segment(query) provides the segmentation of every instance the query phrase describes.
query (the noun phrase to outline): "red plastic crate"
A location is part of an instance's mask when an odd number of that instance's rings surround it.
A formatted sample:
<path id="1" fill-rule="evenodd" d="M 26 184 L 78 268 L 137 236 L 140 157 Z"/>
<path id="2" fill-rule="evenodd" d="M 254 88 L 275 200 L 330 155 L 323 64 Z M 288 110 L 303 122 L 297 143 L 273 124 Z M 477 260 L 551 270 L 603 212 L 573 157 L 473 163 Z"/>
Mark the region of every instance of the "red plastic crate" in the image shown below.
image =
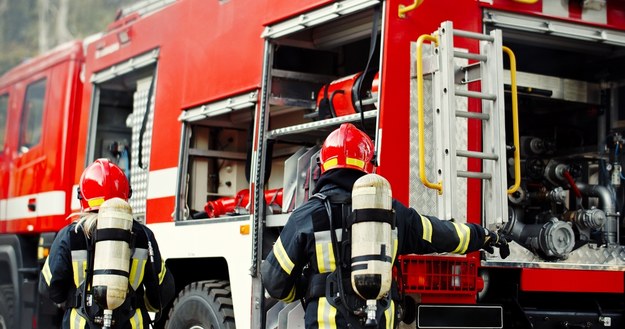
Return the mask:
<path id="1" fill-rule="evenodd" d="M 477 294 L 483 287 L 483 280 L 479 277 L 477 272 L 480 262 L 478 258 L 431 255 L 407 255 L 399 257 L 402 271 L 402 280 L 406 294 L 420 294 L 422 302 L 453 303 L 474 303 Z"/>

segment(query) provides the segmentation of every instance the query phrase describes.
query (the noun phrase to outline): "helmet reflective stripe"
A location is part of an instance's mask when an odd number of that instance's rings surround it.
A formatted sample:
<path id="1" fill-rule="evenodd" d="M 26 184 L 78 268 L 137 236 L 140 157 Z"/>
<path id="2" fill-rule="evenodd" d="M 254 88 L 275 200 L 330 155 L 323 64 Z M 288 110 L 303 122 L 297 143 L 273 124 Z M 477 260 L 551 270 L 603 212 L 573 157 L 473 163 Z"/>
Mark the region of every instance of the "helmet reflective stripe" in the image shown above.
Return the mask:
<path id="1" fill-rule="evenodd" d="M 104 202 L 104 198 L 102 197 L 97 197 L 99 198 L 94 198 L 87 200 L 89 207 L 98 207 Z"/>
<path id="2" fill-rule="evenodd" d="M 346 164 L 348 165 L 355 166 L 364 170 L 365 162 L 359 159 L 346 157 Z"/>
<path id="3" fill-rule="evenodd" d="M 336 158 L 332 158 L 323 163 L 322 168 L 323 166 L 324 171 L 326 171 L 335 167 L 338 165 L 338 159 Z"/>
<path id="4" fill-rule="evenodd" d="M 355 167 L 360 170 L 363 171 L 365 170 L 365 162 L 359 159 L 347 157 L 345 161 L 345 162 L 347 166 L 345 167 Z M 332 158 L 323 163 L 323 167 L 324 171 L 326 171 L 338 166 L 338 158 Z M 340 166 L 343 167 L 345 166 Z"/>

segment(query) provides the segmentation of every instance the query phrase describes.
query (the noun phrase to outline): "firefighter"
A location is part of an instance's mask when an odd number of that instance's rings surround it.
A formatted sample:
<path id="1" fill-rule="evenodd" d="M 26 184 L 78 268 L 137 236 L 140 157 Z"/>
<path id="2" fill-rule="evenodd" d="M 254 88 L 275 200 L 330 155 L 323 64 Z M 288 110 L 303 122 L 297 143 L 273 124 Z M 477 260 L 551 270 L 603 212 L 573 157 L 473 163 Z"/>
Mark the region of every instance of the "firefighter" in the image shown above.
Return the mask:
<path id="1" fill-rule="evenodd" d="M 94 247 L 95 243 L 94 232 L 96 228 L 99 208 L 105 201 L 116 198 L 127 201 L 131 194 L 130 186 L 124 173 L 118 166 L 106 159 L 98 159 L 85 169 L 81 176 L 78 191 L 82 211 L 69 216 L 77 219 L 58 232 L 42 270 L 39 287 L 40 293 L 65 309 L 65 313 L 62 322 L 62 328 L 102 328 L 102 307 L 94 302 L 93 294 L 90 290 L 93 276 Z M 151 320 L 148 312 L 157 312 L 157 318 L 163 307 L 169 303 L 174 296 L 174 280 L 161 257 L 154 234 L 149 228 L 135 220 L 130 219 L 132 228 L 126 242 L 130 257 L 128 267 L 128 291 L 122 304 L 113 311 L 111 328 L 148 328 Z"/>
<path id="2" fill-rule="evenodd" d="M 262 281 L 268 294 L 285 302 L 302 300 L 305 310 L 305 325 L 306 329 L 327 328 L 365 327 L 364 301 L 355 295 L 350 283 L 349 245 L 340 241 L 350 233 L 346 230 L 352 187 L 358 178 L 374 171 L 373 154 L 374 146 L 372 140 L 352 124 L 347 123 L 330 133 L 324 142 L 319 155 L 321 175 L 314 190 L 316 194 L 292 213 L 269 254 L 261 266 Z M 423 215 L 393 199 L 392 206 L 395 216 L 393 262 L 397 255 L 416 253 L 420 254 L 443 252 L 462 254 L 483 249 L 492 253 L 498 247 L 503 258 L 510 252 L 506 239 L 497 232 L 492 232 L 476 224 L 469 223 L 465 224 Z M 397 328 L 400 309 L 397 305 L 400 297 L 395 282 L 388 299 L 378 300 L 376 328 Z M 326 208 L 326 200 L 330 200 L 330 206 Z"/>

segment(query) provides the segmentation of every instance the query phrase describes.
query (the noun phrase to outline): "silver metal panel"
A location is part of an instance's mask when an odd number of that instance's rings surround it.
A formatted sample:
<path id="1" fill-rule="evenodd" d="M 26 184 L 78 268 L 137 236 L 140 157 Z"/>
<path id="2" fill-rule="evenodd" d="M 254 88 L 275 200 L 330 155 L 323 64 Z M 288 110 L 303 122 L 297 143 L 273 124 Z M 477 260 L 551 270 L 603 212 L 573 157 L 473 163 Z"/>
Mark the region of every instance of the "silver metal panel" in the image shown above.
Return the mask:
<path id="1" fill-rule="evenodd" d="M 524 72 L 516 72 L 517 85 L 520 87 L 530 87 L 536 89 L 544 89 L 552 92 L 550 98 L 568 101 L 596 104 L 601 104 L 601 86 L 597 83 L 591 83 L 584 81 L 575 80 Z M 510 71 L 504 70 L 504 82 L 510 85 Z"/>
<path id="2" fill-rule="evenodd" d="M 368 8 L 380 3 L 380 0 L 345 0 L 335 2 L 330 5 L 302 14 L 294 18 L 266 27 L 261 36 L 264 38 L 277 38 L 286 35 L 291 34 L 309 27 L 314 27 L 342 16 Z"/>
<path id="3" fill-rule="evenodd" d="M 410 175 L 409 202 L 410 206 L 424 213 L 434 215 L 442 219 L 448 219 L 453 218 L 460 222 L 467 222 L 467 179 L 458 177 L 454 182 L 443 186 L 443 195 L 439 196 L 436 190 L 429 189 L 423 185 L 419 177 L 419 163 L 417 93 L 417 88 L 415 67 L 416 55 L 416 44 L 412 44 L 411 77 L 411 89 L 410 142 Z M 426 175 L 430 181 L 435 182 L 442 177 L 436 172 L 443 169 L 442 161 L 445 153 L 445 147 L 442 140 L 445 137 L 436 137 L 434 131 L 434 124 L 435 102 L 441 103 L 435 100 L 434 95 L 441 95 L 440 91 L 435 91 L 431 81 L 426 78 L 424 82 L 424 97 L 425 141 Z M 467 120 L 463 118 L 458 118 L 453 121 L 454 136 L 446 137 L 455 142 L 454 148 L 467 150 L 468 140 L 468 127 Z M 468 111 L 468 99 L 461 97 L 456 97 L 450 101 L 456 111 Z M 463 157 L 454 157 L 454 166 L 456 170 L 467 170 L 467 159 Z M 424 56 L 424 63 L 439 63 L 434 57 Z M 453 66 L 459 67 L 466 64 L 466 59 L 456 59 Z M 449 207 L 443 207 L 444 197 L 448 197 L 453 193 L 453 201 L 448 201 Z M 426 45 L 423 53 L 434 56 L 430 46 Z M 438 71 L 439 64 L 428 66 Z M 431 209 L 438 209 L 435 213 Z"/>
<path id="4" fill-rule="evenodd" d="M 159 54 L 159 49 L 154 49 L 150 51 L 132 58 L 128 60 L 109 67 L 103 70 L 93 74 L 91 77 L 91 82 L 95 84 L 101 83 L 109 80 L 114 78 L 136 70 L 140 68 L 145 67 L 154 63 L 157 61 Z"/>
<path id="5" fill-rule="evenodd" d="M 437 209 L 437 192 L 424 186 L 419 177 L 419 138 L 418 133 L 417 88 L 416 73 L 415 63 L 416 59 L 416 43 L 411 44 L 411 73 L 410 88 L 410 144 L 409 205 L 420 212 L 439 216 L 439 214 L 431 213 L 432 209 Z M 436 168 L 434 160 L 433 129 L 432 93 L 426 92 L 424 95 L 424 135 L 426 143 L 425 157 L 426 161 L 425 167 L 427 177 L 436 177 Z M 432 86 L 431 80 L 424 80 L 424 90 L 431 90 Z M 424 47 L 424 54 L 430 53 L 430 47 Z"/>
<path id="6" fill-rule="evenodd" d="M 484 11 L 483 17 L 484 23 L 492 23 L 495 27 L 510 28 L 518 30 L 536 32 L 558 36 L 591 41 L 597 41 L 603 43 L 621 46 L 625 46 L 625 33 L 621 31 L 606 29 L 595 26 L 571 23 L 555 19 L 551 19 L 544 17 L 538 17 L 488 9 Z M 543 1 L 543 3 L 550 3 L 559 1 Z"/>
<path id="7" fill-rule="evenodd" d="M 298 160 L 307 150 L 307 148 L 303 147 L 286 160 L 284 165 L 283 198 L 282 209 L 283 213 L 287 213 L 292 211 L 295 207 L 295 201 L 297 185 L 297 168 Z"/>
<path id="8" fill-rule="evenodd" d="M 247 92 L 242 94 L 219 100 L 190 109 L 182 112 L 178 119 L 179 121 L 188 122 L 192 122 L 201 120 L 236 111 L 242 109 L 246 109 L 256 105 L 258 98 L 258 90 L 253 90 L 255 91 Z"/>
<path id="9" fill-rule="evenodd" d="M 297 159 L 297 175 L 296 180 L 295 203 L 295 208 L 296 208 L 308 200 L 308 195 L 304 188 L 306 184 L 309 180 L 308 174 L 311 163 L 311 158 L 321 149 L 317 145 L 310 148 L 303 154 Z"/>
<path id="10" fill-rule="evenodd" d="M 149 168 L 151 148 L 154 104 L 154 93 L 152 96 L 151 106 L 147 119 L 145 132 L 143 136 L 142 162 L 145 169 L 140 168 L 138 162 L 140 132 L 148 101 L 148 96 L 150 87 L 153 77 L 137 81 L 137 89 L 134 95 L 133 105 L 134 107 L 131 117 L 132 136 L 131 147 L 131 169 L 130 182 L 132 189 L 132 197 L 128 200 L 131 206 L 134 214 L 137 218 L 143 221 L 145 220 L 148 183 Z"/>
<path id="11" fill-rule="evenodd" d="M 482 100 L 482 112 L 490 115 L 490 119 L 482 122 L 482 128 L 483 152 L 496 155 L 498 159 L 482 161 L 483 171 L 492 175 L 491 179 L 483 181 L 483 195 L 482 199 L 483 211 L 483 222 L 486 227 L 493 229 L 502 226 L 503 222 L 508 220 L 507 193 L 507 170 L 505 118 L 505 107 L 503 83 L 503 64 L 502 39 L 500 30 L 490 32 L 494 42 L 480 42 L 480 52 L 488 57 L 488 61 L 482 67 L 482 91 L 496 96 L 494 100 Z"/>
<path id="12" fill-rule="evenodd" d="M 504 260 L 499 257 L 498 252 L 492 255 L 485 253 L 486 257 L 484 263 L 485 265 L 494 266 L 544 268 L 550 268 L 573 269 L 621 271 L 625 270 L 625 246 L 605 247 L 600 247 L 588 244 L 583 246 L 576 250 L 572 251 L 567 259 L 555 261 L 546 261 L 515 242 L 510 243 L 511 255 Z"/>

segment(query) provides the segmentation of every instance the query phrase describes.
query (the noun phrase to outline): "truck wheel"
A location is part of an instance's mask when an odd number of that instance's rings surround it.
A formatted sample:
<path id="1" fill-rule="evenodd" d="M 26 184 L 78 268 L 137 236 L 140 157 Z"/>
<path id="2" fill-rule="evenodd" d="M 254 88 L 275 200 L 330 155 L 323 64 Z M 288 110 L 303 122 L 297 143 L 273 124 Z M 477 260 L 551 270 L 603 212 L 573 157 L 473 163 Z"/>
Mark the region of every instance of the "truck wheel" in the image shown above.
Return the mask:
<path id="1" fill-rule="evenodd" d="M 13 289 L 12 285 L 0 285 L 0 329 L 7 329 L 14 328 L 13 324 L 14 310 L 14 302 Z"/>
<path id="2" fill-rule="evenodd" d="M 166 329 L 235 329 L 234 315 L 229 281 L 210 280 L 208 281 L 195 282 L 186 286 L 180 293 L 176 299 L 169 313 L 168 319 L 165 325 Z"/>

